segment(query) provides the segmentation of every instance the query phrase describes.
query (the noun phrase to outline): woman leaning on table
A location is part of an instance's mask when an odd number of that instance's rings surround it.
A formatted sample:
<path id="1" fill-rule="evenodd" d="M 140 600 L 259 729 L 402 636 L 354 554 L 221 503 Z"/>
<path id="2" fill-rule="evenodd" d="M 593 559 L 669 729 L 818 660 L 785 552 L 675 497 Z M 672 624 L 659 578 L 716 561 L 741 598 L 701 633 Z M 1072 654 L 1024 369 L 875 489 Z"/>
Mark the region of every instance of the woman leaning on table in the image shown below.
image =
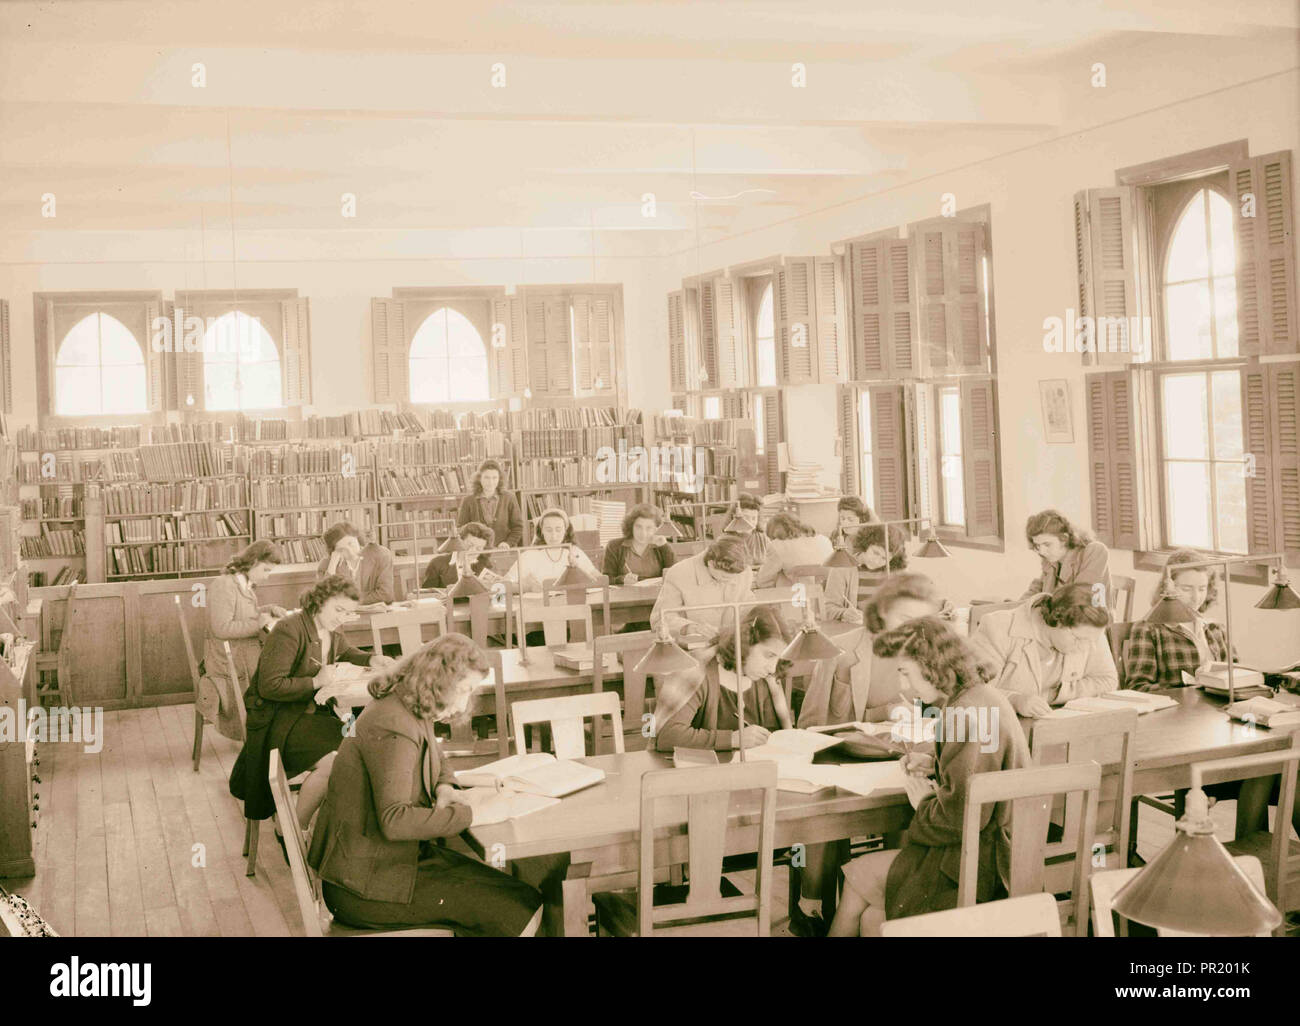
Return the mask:
<path id="1" fill-rule="evenodd" d="M 232 557 L 222 573 L 209 581 L 206 588 L 207 633 L 204 646 L 204 666 L 207 674 L 218 675 L 225 672 L 224 642 L 229 642 L 241 686 L 246 686 L 255 671 L 262 648 L 263 628 L 288 613 L 279 605 L 258 603 L 255 588 L 265 581 L 272 567 L 281 563 L 279 552 L 271 540 L 260 540 L 254 542 Z"/>
<path id="2" fill-rule="evenodd" d="M 542 896 L 533 886 L 442 845 L 469 827 L 503 821 L 500 799 L 470 806 L 453 785 L 451 772 L 441 753 L 433 727 L 466 713 L 475 685 L 484 679 L 490 665 L 473 642 L 461 634 L 443 636 L 371 680 L 369 690 L 374 699 L 356 720 L 355 735 L 344 741 L 334 762 L 327 794 L 313 836 L 307 860 L 322 876 L 324 903 L 340 921 L 361 928 L 446 927 L 463 936 L 534 935 L 541 920 Z"/>
<path id="3" fill-rule="evenodd" d="M 521 546 L 523 539 L 524 523 L 519 504 L 513 494 L 502 490 L 503 474 L 500 463 L 492 458 L 482 461 L 473 478 L 470 494 L 465 497 L 460 506 L 457 518 L 458 527 L 474 521 L 491 527 L 499 549 Z"/>
<path id="4" fill-rule="evenodd" d="M 322 537 L 329 554 L 318 563 L 318 579 L 337 574 L 350 580 L 356 585 L 361 604 L 392 603 L 398 599 L 396 586 L 393 555 L 389 549 L 374 542 L 367 542 L 364 533 L 349 522 L 341 521 L 332 525 Z"/>
<path id="5" fill-rule="evenodd" d="M 1039 594 L 1050 594 L 1063 586 L 1071 584 L 1105 584 L 1107 604 L 1112 590 L 1108 566 L 1109 552 L 1104 544 L 1092 538 L 1087 531 L 1073 524 L 1057 510 L 1049 509 L 1030 516 L 1026 526 L 1026 537 L 1030 546 L 1041 558 L 1041 574 L 1028 587 L 1021 597 L 1027 599 Z"/>
<path id="6" fill-rule="evenodd" d="M 332 574 L 301 595 L 301 609 L 276 623 L 264 645 L 244 699 L 247 711 L 247 735 L 231 773 L 230 792 L 244 802 L 246 818 L 263 820 L 275 813 L 268 777 L 270 750 L 279 748 L 287 777 L 313 771 L 300 788 L 297 805 L 300 822 L 305 829 L 324 796 L 333 756 L 343 738 L 343 725 L 329 708 L 317 704 L 317 691 L 334 682 L 332 664 L 344 662 L 381 669 L 393 663 L 387 656 L 373 656 L 349 645 L 336 631 L 349 619 L 357 607 L 358 593 L 353 582 Z"/>

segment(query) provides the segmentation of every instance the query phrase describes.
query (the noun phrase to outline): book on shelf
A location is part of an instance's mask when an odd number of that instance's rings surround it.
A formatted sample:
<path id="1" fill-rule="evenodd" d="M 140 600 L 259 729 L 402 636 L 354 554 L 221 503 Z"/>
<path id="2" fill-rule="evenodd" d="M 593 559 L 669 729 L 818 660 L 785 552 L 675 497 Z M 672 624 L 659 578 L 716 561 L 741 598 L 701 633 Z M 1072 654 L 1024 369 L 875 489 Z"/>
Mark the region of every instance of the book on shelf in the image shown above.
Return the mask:
<path id="1" fill-rule="evenodd" d="M 23 558 L 40 558 L 69 557 L 83 555 L 85 551 L 84 531 L 77 529 L 53 529 L 42 523 L 40 535 L 29 535 L 20 537 Z"/>
<path id="2" fill-rule="evenodd" d="M 232 477 L 200 481 L 156 482 L 134 482 L 105 485 L 101 492 L 105 516 L 115 516 L 137 514 L 236 509 L 247 509 L 249 497 L 247 479 Z"/>
<path id="3" fill-rule="evenodd" d="M 313 475 L 342 475 L 345 471 L 360 472 L 371 465 L 371 452 L 367 443 L 314 445 L 305 444 L 259 447 L 248 455 L 249 473 L 254 476 Z"/>
<path id="4" fill-rule="evenodd" d="M 287 563 L 318 563 L 329 554 L 322 539 L 318 537 L 284 538 L 272 536 L 281 554 L 282 560 Z"/>
<path id="5" fill-rule="evenodd" d="M 376 521 L 373 509 L 369 507 L 351 507 L 341 505 L 315 510 L 283 511 L 256 514 L 256 533 L 258 538 L 267 538 L 274 540 L 291 537 L 320 536 L 332 525 L 340 521 L 347 521 L 367 532 L 373 531 Z"/>
<path id="6" fill-rule="evenodd" d="M 168 481 L 246 473 L 246 465 L 241 465 L 242 457 L 235 447 L 212 442 L 183 442 L 141 445 L 137 451 L 144 476 L 152 481 Z"/>
<path id="7" fill-rule="evenodd" d="M 259 509 L 293 509 L 306 506 L 371 502 L 374 498 L 373 476 L 368 473 L 358 473 L 354 476 L 326 475 L 302 477 L 293 479 L 260 479 L 253 481 L 251 489 L 252 506 Z"/>
<path id="8" fill-rule="evenodd" d="M 605 780 L 605 772 L 599 768 L 570 760 L 560 760 L 548 753 L 530 753 L 522 755 L 516 755 L 472 769 L 458 771 L 454 774 L 457 784 L 466 787 L 495 787 L 499 785 L 514 791 L 560 798 Z"/>
<path id="9" fill-rule="evenodd" d="M 35 587 L 48 587 L 68 585 L 74 582 L 83 583 L 85 579 L 85 569 L 67 565 L 63 565 L 52 575 L 44 571 L 32 571 L 30 575 L 30 586 Z"/>
<path id="10" fill-rule="evenodd" d="M 188 542 L 180 544 L 159 544 L 150 546 L 106 547 L 106 562 L 109 577 L 139 576 L 201 571 L 218 572 L 236 551 L 237 543 L 235 539 L 210 542 Z"/>
<path id="11" fill-rule="evenodd" d="M 382 498 L 409 498 L 433 495 L 453 495 L 458 497 L 468 493 L 474 472 L 470 467 L 451 466 L 424 470 L 407 470 L 396 468 L 385 468 L 376 471 L 379 493 Z"/>
<path id="12" fill-rule="evenodd" d="M 108 428 L 71 427 L 39 430 L 28 427 L 20 428 L 17 434 L 17 444 L 21 449 L 40 452 L 83 449 L 136 448 L 142 443 L 142 429 L 139 425 Z"/>

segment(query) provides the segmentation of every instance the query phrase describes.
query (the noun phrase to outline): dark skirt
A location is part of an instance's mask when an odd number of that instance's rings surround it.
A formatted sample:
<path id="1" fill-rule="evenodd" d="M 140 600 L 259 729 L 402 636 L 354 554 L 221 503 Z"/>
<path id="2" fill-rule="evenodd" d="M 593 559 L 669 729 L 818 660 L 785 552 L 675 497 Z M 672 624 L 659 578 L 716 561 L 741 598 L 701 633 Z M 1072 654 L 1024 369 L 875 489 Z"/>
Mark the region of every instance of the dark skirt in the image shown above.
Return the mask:
<path id="1" fill-rule="evenodd" d="M 429 845 L 419 863 L 414 893 L 409 903 L 368 900 L 327 881 L 323 883 L 323 898 L 328 908 L 340 922 L 359 928 L 382 929 L 434 926 L 453 929 L 458 936 L 519 936 L 543 902 L 539 890 L 505 873 L 449 849 Z"/>
<path id="2" fill-rule="evenodd" d="M 291 778 L 310 769 L 325 756 L 339 748 L 344 736 L 344 724 L 337 716 L 325 709 L 319 709 L 316 714 L 301 716 L 287 734 L 280 747 L 281 757 L 287 778 Z"/>

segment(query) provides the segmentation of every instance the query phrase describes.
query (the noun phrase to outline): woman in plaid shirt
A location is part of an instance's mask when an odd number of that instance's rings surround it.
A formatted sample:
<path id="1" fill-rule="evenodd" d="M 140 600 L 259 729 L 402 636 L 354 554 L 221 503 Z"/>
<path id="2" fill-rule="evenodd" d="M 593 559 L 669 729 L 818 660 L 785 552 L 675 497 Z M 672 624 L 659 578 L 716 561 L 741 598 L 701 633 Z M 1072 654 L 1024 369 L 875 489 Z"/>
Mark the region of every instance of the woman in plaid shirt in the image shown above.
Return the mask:
<path id="1" fill-rule="evenodd" d="M 1222 625 L 1206 620 L 1203 615 L 1217 599 L 1217 576 L 1211 573 L 1212 568 L 1176 569 L 1180 564 L 1201 562 L 1204 557 L 1190 549 L 1178 549 L 1170 555 L 1167 562 L 1172 594 L 1196 613 L 1195 621 L 1183 624 L 1161 624 L 1142 620 L 1134 623 L 1128 640 L 1124 660 L 1127 688 L 1146 691 L 1183 686 L 1182 671 L 1195 676 L 1197 670 L 1210 662 L 1227 662 L 1226 637 Z M 1162 592 L 1158 590 L 1155 601 L 1161 600 Z"/>

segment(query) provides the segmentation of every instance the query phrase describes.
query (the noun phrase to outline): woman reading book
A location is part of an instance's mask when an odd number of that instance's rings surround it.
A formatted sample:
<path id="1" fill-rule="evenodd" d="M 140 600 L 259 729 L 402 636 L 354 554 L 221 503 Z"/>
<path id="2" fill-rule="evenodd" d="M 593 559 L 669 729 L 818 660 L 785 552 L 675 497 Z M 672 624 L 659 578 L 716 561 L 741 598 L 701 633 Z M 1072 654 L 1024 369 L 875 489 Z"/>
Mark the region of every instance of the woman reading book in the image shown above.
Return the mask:
<path id="1" fill-rule="evenodd" d="M 539 592 L 546 583 L 558 579 L 571 564 L 592 578 L 600 575 L 588 556 L 574 541 L 574 531 L 568 513 L 557 507 L 550 507 L 543 512 L 537 521 L 532 545 L 549 547 L 518 553 L 518 559 L 504 576 L 506 580 L 519 583 L 523 592 Z"/>
<path id="2" fill-rule="evenodd" d="M 204 648 L 205 672 L 212 675 L 224 674 L 227 670 L 222 642 L 229 642 L 241 687 L 245 687 L 255 670 L 261 652 L 264 629 L 288 614 L 284 608 L 273 604 L 259 604 L 255 588 L 266 580 L 273 566 L 280 564 L 281 558 L 273 542 L 264 539 L 254 542 L 232 557 L 222 573 L 208 582 L 206 601 L 208 628 Z"/>
<path id="3" fill-rule="evenodd" d="M 984 682 L 972 649 L 943 622 L 928 616 L 879 635 L 873 646 L 877 656 L 896 660 L 904 698 L 930 707 L 960 709 L 975 722 L 994 724 L 997 737 L 937 737 L 934 757 L 913 753 L 904 757 L 907 796 L 915 811 L 900 849 L 865 854 L 844 867 L 845 887 L 829 931 L 829 936 L 877 936 L 882 921 L 956 907 L 966 790 L 972 775 L 1029 766 L 1028 744 L 1014 712 L 1002 694 Z M 1010 806 L 1000 803 L 982 809 L 976 900 L 989 901 L 1005 894 L 1010 856 Z"/>
<path id="4" fill-rule="evenodd" d="M 605 550 L 603 563 L 605 575 L 609 577 L 611 585 L 633 584 L 661 579 L 665 570 L 674 564 L 675 556 L 666 539 L 658 534 L 663 515 L 657 507 L 643 502 L 633 506 L 623 518 L 620 538 L 610 541 Z"/>
<path id="5" fill-rule="evenodd" d="M 505 816 L 490 801 L 471 807 L 458 794 L 434 733 L 434 724 L 447 722 L 467 712 L 474 687 L 483 680 L 491 666 L 473 642 L 461 634 L 444 635 L 371 680 L 368 688 L 373 700 L 355 722 L 355 735 L 344 740 L 335 759 L 327 793 L 311 842 L 307 860 L 320 873 L 324 903 L 340 921 L 359 928 L 445 927 L 468 936 L 534 935 L 541 920 L 542 896 L 533 886 L 441 844 L 471 826 L 501 821 Z"/>
<path id="6" fill-rule="evenodd" d="M 465 547 L 462 551 L 437 555 L 430 560 L 422 580 L 422 587 L 429 589 L 445 589 L 453 587 L 465 572 L 470 576 L 476 576 L 489 566 L 483 550 L 492 548 L 494 537 L 492 529 L 482 523 L 472 521 L 458 527 L 458 536 Z"/>
<path id="7" fill-rule="evenodd" d="M 320 561 L 317 568 L 318 580 L 336 574 L 351 580 L 357 587 L 360 604 L 391 603 L 398 598 L 391 550 L 374 542 L 368 541 L 361 530 L 349 522 L 341 521 L 332 525 L 322 537 L 329 554 Z"/>
<path id="8" fill-rule="evenodd" d="M 764 744 L 773 730 L 791 727 L 791 714 L 776 670 L 785 645 L 776 618 L 769 608 L 762 607 L 751 610 L 741 621 L 741 650 L 738 656 L 735 629 L 723 629 L 715 655 L 702 668 L 667 677 L 655 711 L 656 747 L 669 753 L 676 747 L 727 750 Z M 740 730 L 739 711 L 743 701 L 744 731 Z"/>
<path id="9" fill-rule="evenodd" d="M 1104 584 L 1107 602 L 1111 593 L 1111 583 L 1108 567 L 1109 551 L 1103 543 L 1095 539 L 1085 530 L 1073 524 L 1060 511 L 1049 509 L 1029 516 L 1026 526 L 1026 539 L 1041 561 L 1041 575 L 1031 582 L 1021 597 L 1027 599 L 1039 594 L 1049 594 L 1068 584 Z"/>
<path id="10" fill-rule="evenodd" d="M 1179 549 L 1171 553 L 1166 562 L 1167 585 L 1157 590 L 1153 609 L 1167 594 L 1181 601 L 1194 618 L 1190 623 L 1163 624 L 1144 619 L 1133 623 L 1124 654 L 1126 687 L 1136 690 L 1147 691 L 1184 686 L 1183 671 L 1193 675 L 1212 662 L 1228 662 L 1227 640 L 1223 627 L 1205 616 L 1218 598 L 1218 581 L 1213 567 L 1195 567 L 1179 570 L 1179 565 L 1202 562 L 1205 557 L 1191 549 Z"/>

